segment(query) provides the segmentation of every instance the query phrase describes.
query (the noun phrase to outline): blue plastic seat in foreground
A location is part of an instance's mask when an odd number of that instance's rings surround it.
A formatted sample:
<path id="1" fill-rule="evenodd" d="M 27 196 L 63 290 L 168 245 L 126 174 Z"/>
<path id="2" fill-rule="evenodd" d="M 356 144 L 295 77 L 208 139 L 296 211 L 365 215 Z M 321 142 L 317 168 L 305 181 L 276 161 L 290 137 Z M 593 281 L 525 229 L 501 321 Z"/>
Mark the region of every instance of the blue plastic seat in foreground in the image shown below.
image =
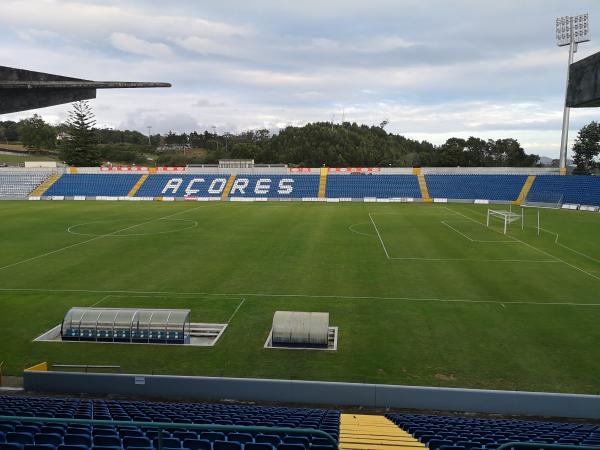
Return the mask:
<path id="1" fill-rule="evenodd" d="M 244 446 L 244 450 L 274 450 L 275 448 L 274 446 L 268 443 L 246 443 Z"/>
<path id="2" fill-rule="evenodd" d="M 0 443 L 0 450 L 23 450 L 23 446 L 22 444 L 14 443 Z"/>
<path id="3" fill-rule="evenodd" d="M 255 438 L 255 442 L 258 443 L 267 443 L 276 446 L 280 444 L 281 440 L 279 436 L 275 435 L 258 434 Z"/>
<path id="4" fill-rule="evenodd" d="M 33 444 L 34 442 L 33 434 L 27 433 L 10 432 L 5 434 L 5 439 L 7 443 L 15 443 L 24 445 L 27 444 Z"/>
<path id="5" fill-rule="evenodd" d="M 93 445 L 96 446 L 119 447 L 121 447 L 122 443 L 120 438 L 116 436 L 112 435 L 96 435 L 93 439 Z"/>
<path id="6" fill-rule="evenodd" d="M 89 450 L 89 447 L 81 445 L 67 445 L 63 444 L 63 445 L 58 446 L 57 450 Z"/>
<path id="7" fill-rule="evenodd" d="M 87 447 L 91 447 L 92 443 L 92 439 L 89 435 L 79 434 L 65 434 L 63 438 L 65 445 L 79 445 Z"/>
<path id="8" fill-rule="evenodd" d="M 61 435 L 57 434 L 38 433 L 34 436 L 34 440 L 36 444 L 48 444 L 52 445 L 57 446 L 63 443 L 63 439 Z"/>
<path id="9" fill-rule="evenodd" d="M 49 444 L 28 444 L 24 446 L 24 450 L 56 450 L 56 446 Z"/>
<path id="10" fill-rule="evenodd" d="M 125 436 L 123 439 L 123 446 L 124 448 L 135 447 L 143 447 L 150 448 L 152 447 L 152 443 L 148 438 L 144 437 L 137 437 Z"/>
<path id="11" fill-rule="evenodd" d="M 205 439 L 187 439 L 183 441 L 183 447 L 188 449 L 191 450 L 211 450 L 212 448 L 211 442 Z"/>
<path id="12" fill-rule="evenodd" d="M 245 444 L 246 443 L 253 442 L 254 440 L 252 435 L 247 433 L 228 433 L 227 435 L 227 439 L 228 441 L 237 442 Z"/>
<path id="13" fill-rule="evenodd" d="M 203 432 L 199 435 L 200 439 L 204 439 L 213 442 L 218 440 L 221 441 L 225 441 L 226 437 L 224 433 L 220 432 Z"/>
<path id="14" fill-rule="evenodd" d="M 277 450 L 307 450 L 308 447 L 303 446 L 305 445 L 299 444 L 282 443 L 277 446 Z"/>
<path id="15" fill-rule="evenodd" d="M 238 442 L 222 441 L 218 440 L 213 442 L 213 450 L 242 450 L 244 445 Z"/>

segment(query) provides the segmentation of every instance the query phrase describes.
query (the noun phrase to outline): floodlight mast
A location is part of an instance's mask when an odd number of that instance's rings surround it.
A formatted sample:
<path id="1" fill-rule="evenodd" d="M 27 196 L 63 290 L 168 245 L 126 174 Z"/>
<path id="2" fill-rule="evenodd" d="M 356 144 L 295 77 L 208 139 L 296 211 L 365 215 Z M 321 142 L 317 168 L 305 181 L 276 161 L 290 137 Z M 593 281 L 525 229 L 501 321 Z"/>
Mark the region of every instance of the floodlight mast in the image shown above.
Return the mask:
<path id="1" fill-rule="evenodd" d="M 565 96 L 565 104 L 563 114 L 561 138 L 559 162 L 559 167 L 562 173 L 566 173 L 567 161 L 567 150 L 570 109 L 567 105 L 566 98 L 569 81 L 569 75 L 570 67 L 573 62 L 574 54 L 577 50 L 577 43 L 586 42 L 590 40 L 588 21 L 588 13 L 575 16 L 567 16 L 556 18 L 556 38 L 558 47 L 569 46 L 569 52 Z"/>

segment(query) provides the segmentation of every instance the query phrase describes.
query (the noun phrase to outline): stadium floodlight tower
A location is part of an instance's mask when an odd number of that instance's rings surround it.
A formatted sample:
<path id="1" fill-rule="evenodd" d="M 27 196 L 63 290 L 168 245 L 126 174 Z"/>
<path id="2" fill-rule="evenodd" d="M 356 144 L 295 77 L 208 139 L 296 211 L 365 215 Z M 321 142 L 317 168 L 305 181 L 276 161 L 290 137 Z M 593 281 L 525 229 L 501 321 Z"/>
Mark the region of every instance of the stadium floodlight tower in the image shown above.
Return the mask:
<path id="1" fill-rule="evenodd" d="M 558 47 L 569 46 L 569 53 L 566 86 L 566 90 L 568 90 L 570 68 L 573 61 L 574 54 L 577 50 L 577 43 L 590 41 L 589 27 L 588 22 L 588 13 L 575 16 L 564 16 L 556 19 L 556 38 Z M 565 104 L 563 114 L 561 140 L 559 162 L 559 167 L 562 173 L 566 173 L 567 161 L 567 147 L 570 109 L 567 105 L 567 96 L 565 92 Z"/>

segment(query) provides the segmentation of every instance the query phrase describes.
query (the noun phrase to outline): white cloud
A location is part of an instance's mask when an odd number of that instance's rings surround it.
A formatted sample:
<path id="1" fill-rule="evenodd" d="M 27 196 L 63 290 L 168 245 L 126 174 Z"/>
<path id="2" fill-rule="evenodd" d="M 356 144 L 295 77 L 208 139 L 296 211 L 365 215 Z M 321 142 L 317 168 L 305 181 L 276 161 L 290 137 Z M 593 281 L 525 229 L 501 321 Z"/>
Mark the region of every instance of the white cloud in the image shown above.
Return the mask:
<path id="1" fill-rule="evenodd" d="M 171 49 L 167 45 L 160 43 L 153 43 L 125 33 L 115 32 L 111 34 L 109 39 L 112 45 L 119 50 L 140 55 L 154 57 L 166 57 L 171 55 Z"/>

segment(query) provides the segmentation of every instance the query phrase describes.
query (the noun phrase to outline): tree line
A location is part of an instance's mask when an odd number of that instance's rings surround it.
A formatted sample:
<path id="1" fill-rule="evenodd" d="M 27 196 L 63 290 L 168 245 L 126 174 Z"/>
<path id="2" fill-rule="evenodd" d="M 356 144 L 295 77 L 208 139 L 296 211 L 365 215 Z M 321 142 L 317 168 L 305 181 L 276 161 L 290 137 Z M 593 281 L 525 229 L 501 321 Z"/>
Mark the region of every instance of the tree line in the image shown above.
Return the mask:
<path id="1" fill-rule="evenodd" d="M 527 154 L 516 139 L 451 138 L 441 145 L 434 145 L 429 142 L 415 140 L 385 131 L 386 121 L 376 127 L 347 122 L 335 124 L 327 122 L 314 122 L 299 127 L 289 126 L 274 134 L 266 130 L 251 130 L 235 134 L 210 132 L 174 133 L 145 135 L 137 131 L 96 128 L 93 112 L 87 102 L 74 103 L 66 123 L 55 126 L 48 124 L 38 115 L 16 122 L 8 121 L 0 122 L 0 142 L 18 141 L 32 150 L 47 150 L 55 152 L 69 165 L 97 165 L 109 161 L 115 163 L 171 165 L 202 164 L 216 164 L 219 159 L 252 159 L 259 164 L 287 164 L 300 167 L 363 167 L 380 166 L 402 167 L 425 166 L 454 167 L 533 167 L 539 165 L 539 155 Z M 600 124 L 593 122 L 581 129 L 573 149 L 576 173 L 591 173 L 599 168 L 600 144 Z"/>

